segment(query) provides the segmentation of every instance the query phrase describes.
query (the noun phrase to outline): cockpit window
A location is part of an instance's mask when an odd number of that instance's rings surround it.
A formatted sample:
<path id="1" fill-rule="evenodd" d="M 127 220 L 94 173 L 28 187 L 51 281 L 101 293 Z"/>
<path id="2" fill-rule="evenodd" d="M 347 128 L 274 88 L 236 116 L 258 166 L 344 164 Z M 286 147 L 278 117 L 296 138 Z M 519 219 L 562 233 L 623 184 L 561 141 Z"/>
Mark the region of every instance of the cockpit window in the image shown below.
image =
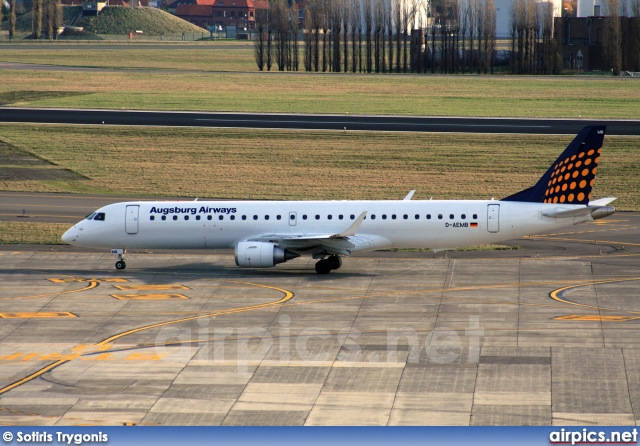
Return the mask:
<path id="1" fill-rule="evenodd" d="M 85 217 L 85 218 L 89 220 L 93 219 L 93 218 L 96 214 L 96 212 L 94 212 L 90 214 Z"/>
<path id="2" fill-rule="evenodd" d="M 100 213 L 96 213 L 95 218 L 94 216 L 93 220 L 98 221 L 104 221 L 105 219 L 105 213 L 99 212 Z"/>

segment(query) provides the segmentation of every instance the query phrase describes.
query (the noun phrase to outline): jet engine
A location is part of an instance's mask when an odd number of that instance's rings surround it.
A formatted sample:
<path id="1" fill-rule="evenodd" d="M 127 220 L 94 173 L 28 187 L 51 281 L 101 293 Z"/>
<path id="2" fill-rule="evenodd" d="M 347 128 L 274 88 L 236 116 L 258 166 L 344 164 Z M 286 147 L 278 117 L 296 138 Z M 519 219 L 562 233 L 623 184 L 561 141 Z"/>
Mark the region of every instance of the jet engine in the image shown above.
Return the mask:
<path id="1" fill-rule="evenodd" d="M 272 267 L 279 263 L 282 263 L 298 257 L 300 255 L 280 247 L 273 243 L 263 242 L 239 242 L 235 248 L 235 257 L 236 265 L 241 267 L 260 268 Z"/>

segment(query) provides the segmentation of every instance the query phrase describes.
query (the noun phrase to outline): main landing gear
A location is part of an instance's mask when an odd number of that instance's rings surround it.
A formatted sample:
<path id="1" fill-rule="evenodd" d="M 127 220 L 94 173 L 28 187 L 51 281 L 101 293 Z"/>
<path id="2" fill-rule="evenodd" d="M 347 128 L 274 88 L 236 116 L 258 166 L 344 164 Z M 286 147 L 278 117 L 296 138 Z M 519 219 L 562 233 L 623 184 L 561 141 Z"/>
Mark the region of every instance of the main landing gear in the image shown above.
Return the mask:
<path id="1" fill-rule="evenodd" d="M 318 261 L 315 266 L 315 269 L 318 274 L 328 274 L 331 270 L 335 270 L 339 269 L 342 265 L 342 259 L 338 256 L 332 255 L 324 259 Z"/>
<path id="2" fill-rule="evenodd" d="M 118 270 L 124 270 L 126 267 L 125 258 L 124 260 L 125 249 L 117 248 L 115 248 L 111 250 L 112 254 L 113 254 L 117 255 L 118 259 L 118 260 L 115 264 L 115 268 Z"/>

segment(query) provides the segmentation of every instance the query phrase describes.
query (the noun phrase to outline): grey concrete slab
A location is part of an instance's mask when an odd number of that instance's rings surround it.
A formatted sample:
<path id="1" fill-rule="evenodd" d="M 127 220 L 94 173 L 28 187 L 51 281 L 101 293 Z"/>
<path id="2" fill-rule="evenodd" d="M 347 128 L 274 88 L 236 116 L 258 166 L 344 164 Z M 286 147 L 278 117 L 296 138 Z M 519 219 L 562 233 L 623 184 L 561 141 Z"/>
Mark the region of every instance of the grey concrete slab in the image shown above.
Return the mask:
<path id="1" fill-rule="evenodd" d="M 127 271 L 114 271 L 110 254 L 69 248 L 0 247 L 0 313 L 16 312 L 17 318 L 0 318 L 0 421 L 4 424 L 39 425 L 69 424 L 228 425 L 357 425 L 634 424 L 640 417 L 640 304 L 638 300 L 640 241 L 640 214 L 622 214 L 606 224 L 588 224 L 559 234 L 515 241 L 521 251 L 425 253 L 375 253 L 345 259 L 343 268 L 325 277 L 317 276 L 309 259 L 298 259 L 270 270 L 237 269 L 229 253 L 158 252 L 129 254 Z M 132 293 L 138 297 L 171 292 L 175 285 L 186 298 L 116 299 L 113 294 Z M 69 361 L 31 380 L 21 380 L 59 358 Z M 291 290 L 296 296 L 284 305 L 270 305 L 284 295 L 278 289 Z M 117 289 L 118 284 L 133 287 L 129 292 Z M 590 242 L 596 235 L 608 244 Z M 20 384 L 12 390 L 2 390 L 14 383 Z"/>

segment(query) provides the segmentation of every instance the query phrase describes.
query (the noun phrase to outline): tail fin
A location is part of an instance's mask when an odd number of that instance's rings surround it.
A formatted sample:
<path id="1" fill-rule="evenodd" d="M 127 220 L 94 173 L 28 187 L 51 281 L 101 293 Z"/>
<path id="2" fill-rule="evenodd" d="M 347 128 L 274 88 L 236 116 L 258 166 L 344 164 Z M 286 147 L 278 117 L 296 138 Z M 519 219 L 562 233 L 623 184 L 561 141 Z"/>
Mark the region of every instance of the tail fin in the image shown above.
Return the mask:
<path id="1" fill-rule="evenodd" d="M 504 201 L 536 202 L 578 204 L 588 204 L 593 186 L 605 133 L 606 125 L 587 126 L 579 133 L 555 162 L 534 186 L 502 199 Z"/>

